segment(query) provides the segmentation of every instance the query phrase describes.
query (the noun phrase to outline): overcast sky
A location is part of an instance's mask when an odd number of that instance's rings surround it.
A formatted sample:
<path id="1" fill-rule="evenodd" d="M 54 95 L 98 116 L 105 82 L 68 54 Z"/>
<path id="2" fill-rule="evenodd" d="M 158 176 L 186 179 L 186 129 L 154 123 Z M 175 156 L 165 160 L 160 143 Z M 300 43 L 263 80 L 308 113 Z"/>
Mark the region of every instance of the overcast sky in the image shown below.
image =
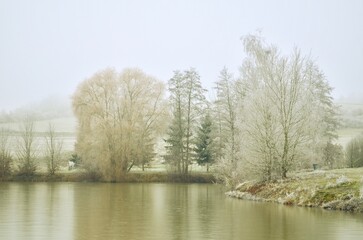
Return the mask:
<path id="1" fill-rule="evenodd" d="M 173 74 L 174 70 L 195 67 L 200 74 L 205 88 L 211 88 L 223 66 L 227 67 L 237 75 L 244 56 L 242 44 L 240 40 L 241 36 L 255 32 L 260 29 L 267 42 L 277 45 L 284 53 L 288 53 L 296 45 L 306 54 L 310 54 L 325 74 L 334 90 L 334 97 L 355 95 L 359 96 L 363 95 L 363 0 L 290 1 L 267 1 L 190 0 L 176 1 L 166 0 L 124 1 L 110 0 L 96 1 L 88 0 L 82 1 L 0 0 L 0 109 L 10 110 L 28 103 L 39 101 L 51 95 L 70 96 L 75 90 L 79 83 L 96 72 L 107 67 L 113 67 L 119 71 L 126 67 L 136 67 L 166 82 Z"/>

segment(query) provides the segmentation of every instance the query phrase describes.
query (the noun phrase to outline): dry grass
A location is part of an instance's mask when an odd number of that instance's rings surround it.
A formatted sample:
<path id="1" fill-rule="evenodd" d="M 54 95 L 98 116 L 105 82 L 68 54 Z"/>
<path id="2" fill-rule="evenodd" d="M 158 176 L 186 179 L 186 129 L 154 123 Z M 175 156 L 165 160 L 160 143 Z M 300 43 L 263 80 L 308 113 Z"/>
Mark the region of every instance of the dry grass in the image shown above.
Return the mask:
<path id="1" fill-rule="evenodd" d="M 281 203 L 287 205 L 293 205 L 313 207 L 322 207 L 328 209 L 344 210 L 349 211 L 363 212 L 363 168 L 355 169 L 342 169 L 326 171 L 319 170 L 299 173 L 285 180 L 279 180 L 271 182 L 246 182 L 236 187 L 235 191 L 230 192 L 227 194 L 233 197 L 244 198 L 248 192 L 254 198 L 260 200 Z M 251 196 L 247 197 L 251 200 Z"/>

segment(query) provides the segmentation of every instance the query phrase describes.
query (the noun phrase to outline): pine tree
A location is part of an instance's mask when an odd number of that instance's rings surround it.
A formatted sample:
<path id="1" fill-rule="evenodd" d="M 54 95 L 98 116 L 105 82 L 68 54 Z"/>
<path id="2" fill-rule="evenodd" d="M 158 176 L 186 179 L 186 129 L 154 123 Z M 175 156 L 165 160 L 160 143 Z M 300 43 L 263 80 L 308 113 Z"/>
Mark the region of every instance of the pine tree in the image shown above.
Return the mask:
<path id="1" fill-rule="evenodd" d="M 175 71 L 173 78 L 169 79 L 170 102 L 171 110 L 173 118 L 170 127 L 169 125 L 168 137 L 165 141 L 167 144 L 166 148 L 167 152 L 165 159 L 169 164 L 175 167 L 178 173 L 184 174 L 188 174 L 189 169 L 189 165 L 193 159 L 194 154 L 193 140 L 195 131 L 206 102 L 204 94 L 205 90 L 202 88 L 199 75 L 193 68 L 182 73 L 179 71 Z"/>
<path id="2" fill-rule="evenodd" d="M 200 165 L 206 165 L 207 171 L 208 173 L 209 169 L 209 166 L 214 162 L 213 145 L 213 140 L 211 135 L 212 131 L 212 122 L 211 118 L 209 114 L 207 114 L 203 120 L 202 124 L 201 125 L 198 129 L 198 131 L 196 141 L 196 149 L 195 147 L 196 157 L 197 163 Z"/>

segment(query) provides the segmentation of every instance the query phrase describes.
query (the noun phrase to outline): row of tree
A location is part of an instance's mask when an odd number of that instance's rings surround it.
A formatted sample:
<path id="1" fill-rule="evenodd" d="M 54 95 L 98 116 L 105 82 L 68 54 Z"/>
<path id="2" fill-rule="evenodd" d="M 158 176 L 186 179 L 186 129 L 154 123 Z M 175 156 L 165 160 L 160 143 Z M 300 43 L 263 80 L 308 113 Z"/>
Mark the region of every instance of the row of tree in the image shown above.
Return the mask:
<path id="1" fill-rule="evenodd" d="M 107 69 L 97 73 L 79 85 L 73 97 L 73 108 L 79 123 L 76 151 L 81 157 L 86 167 L 91 171 L 99 171 L 107 179 L 114 180 L 131 169 L 135 165 L 143 166 L 155 156 L 154 145 L 161 135 L 165 142 L 166 153 L 164 157 L 172 170 L 181 174 L 188 174 L 190 164 L 195 161 L 208 166 L 215 161 L 218 165 L 217 170 L 224 180 L 230 179 L 234 176 L 247 177 L 251 173 L 265 179 L 277 177 L 285 178 L 291 169 L 305 167 L 319 161 L 333 162 L 336 148 L 332 147 L 337 136 L 336 131 L 339 124 L 336 107 L 331 96 L 332 89 L 315 63 L 296 49 L 289 56 L 283 56 L 275 46 L 266 44 L 260 36 L 249 35 L 243 38 L 243 44 L 247 56 L 244 60 L 240 72 L 240 76 L 236 79 L 225 67 L 221 72 L 215 88 L 217 98 L 208 102 L 198 72 L 193 68 L 183 71 L 175 71 L 173 77 L 168 81 L 169 98 L 165 99 L 164 84 L 158 80 L 137 69 L 127 69 L 120 73 Z"/>
<path id="2" fill-rule="evenodd" d="M 34 130 L 34 123 L 30 118 L 26 118 L 21 126 L 20 131 L 14 132 L 4 129 L 0 129 L 0 177 L 6 176 L 10 174 L 15 170 L 17 175 L 30 176 L 34 174 L 39 166 L 40 152 L 42 152 L 42 157 L 46 162 L 48 173 L 53 176 L 59 169 L 62 161 L 62 141 L 56 133 L 53 125 L 49 123 L 49 127 L 43 138 L 43 146 L 40 150 L 39 143 L 39 136 L 36 136 Z M 10 144 L 14 145 L 14 142 L 11 142 L 11 138 L 14 138 L 16 149 L 12 151 L 10 147 Z M 14 167 L 14 163 L 18 166 Z"/>

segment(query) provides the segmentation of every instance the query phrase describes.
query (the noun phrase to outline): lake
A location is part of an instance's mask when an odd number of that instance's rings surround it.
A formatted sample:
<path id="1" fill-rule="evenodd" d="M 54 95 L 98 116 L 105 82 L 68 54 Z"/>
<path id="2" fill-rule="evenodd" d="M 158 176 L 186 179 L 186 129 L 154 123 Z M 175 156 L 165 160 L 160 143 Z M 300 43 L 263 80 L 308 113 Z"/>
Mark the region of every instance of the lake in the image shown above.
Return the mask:
<path id="1" fill-rule="evenodd" d="M 207 184 L 150 184 L 66 183 L 0 183 L 0 239 L 68 239 L 103 239 L 136 239 L 216 239 L 220 240 L 235 239 L 275 239 L 284 240 L 315 239 L 324 240 L 345 239 L 362 239 L 363 233 L 363 215 L 317 209 L 284 206 L 276 204 L 245 201 L 225 197 L 222 186 Z"/>

